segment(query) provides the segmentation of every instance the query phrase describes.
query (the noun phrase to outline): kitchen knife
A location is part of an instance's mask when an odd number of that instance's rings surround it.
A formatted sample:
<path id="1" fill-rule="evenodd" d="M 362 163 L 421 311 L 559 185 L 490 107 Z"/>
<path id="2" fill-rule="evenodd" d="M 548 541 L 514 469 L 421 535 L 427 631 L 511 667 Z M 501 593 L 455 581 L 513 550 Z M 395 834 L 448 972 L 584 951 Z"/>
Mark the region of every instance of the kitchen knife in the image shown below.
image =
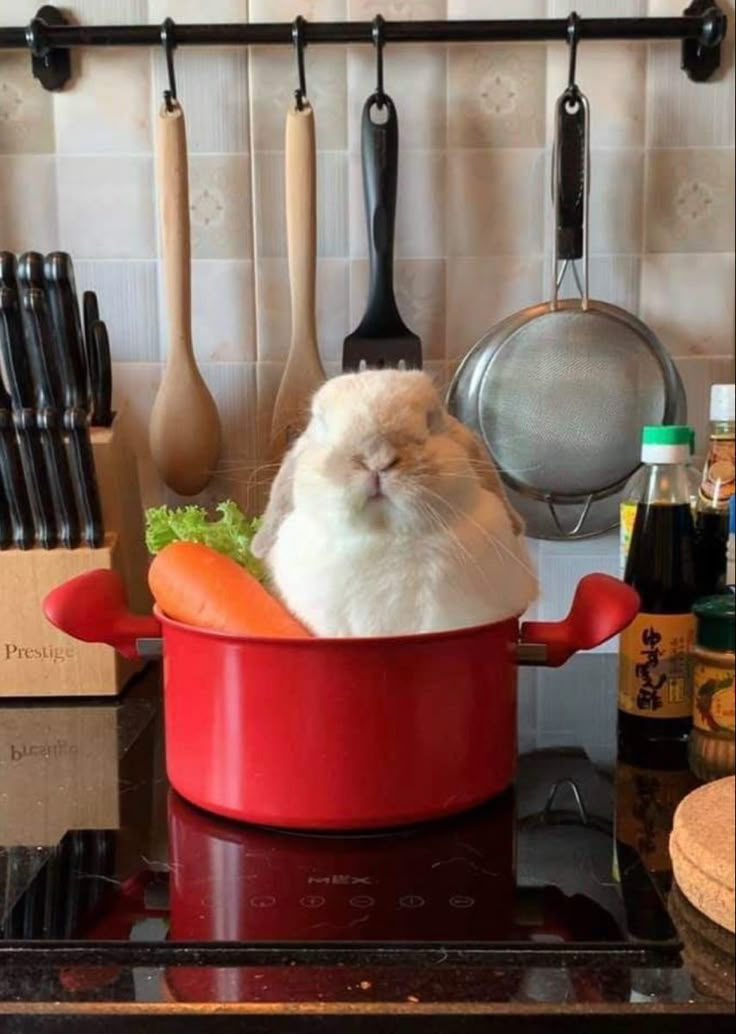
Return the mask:
<path id="1" fill-rule="evenodd" d="M 55 358 L 55 348 L 45 352 L 28 344 L 29 359 L 35 394 L 35 405 L 40 406 L 63 406 L 63 395 L 60 373 Z M 30 291 L 35 291 L 46 298 L 46 293 L 43 273 L 44 259 L 39 252 L 26 252 L 18 258 L 17 283 L 23 328 L 27 340 L 34 330 L 28 326 L 31 319 L 31 309 L 25 302 Z M 40 385 L 48 386 L 42 402 Z"/>
<path id="2" fill-rule="evenodd" d="M 63 425 L 68 434 L 71 463 L 74 474 L 78 505 L 82 520 L 82 540 L 85 545 L 95 549 L 104 543 L 104 530 L 101 505 L 89 429 L 89 414 L 83 407 L 69 407 L 63 411 Z"/>
<path id="3" fill-rule="evenodd" d="M 91 343 L 91 331 L 92 325 L 100 319 L 99 307 L 96 293 L 93 291 L 85 291 L 83 295 L 82 307 L 83 309 L 84 334 L 86 351 L 89 359 Z"/>
<path id="4" fill-rule="evenodd" d="M 52 252 L 47 255 L 44 262 L 44 274 L 57 346 L 57 353 L 65 395 L 63 402 L 65 408 L 87 407 L 89 399 L 86 358 L 71 257 L 63 252 Z"/>
<path id="5" fill-rule="evenodd" d="M 94 426 L 109 427 L 113 421 L 112 402 L 112 380 L 111 355 L 106 326 L 103 321 L 97 320 L 90 325 L 91 339 L 88 343 L 92 413 L 92 422 Z"/>
<path id="6" fill-rule="evenodd" d="M 14 253 L 7 251 L 0 251 L 0 287 L 7 287 L 13 289 L 15 288 L 16 274 L 16 259 Z"/>
<path id="7" fill-rule="evenodd" d="M 82 540 L 80 522 L 70 464 L 71 457 L 65 446 L 61 415 L 50 372 L 54 364 L 54 350 L 47 306 L 43 292 L 34 287 L 23 295 L 24 327 L 28 352 L 37 373 L 35 385 L 36 395 L 36 414 L 48 481 L 56 518 L 56 527 L 60 545 L 70 549 L 79 546 Z"/>
<path id="8" fill-rule="evenodd" d="M 34 542 L 34 523 L 26 488 L 11 409 L 11 399 L 0 377 L 0 549 L 15 547 L 23 550 L 31 548 Z"/>
<path id="9" fill-rule="evenodd" d="M 16 292 L 7 287 L 0 287 L 0 356 L 5 369 L 13 410 L 13 422 L 16 430 L 24 476 L 33 517 L 36 543 L 47 549 L 56 546 L 55 519 L 54 510 L 45 476 L 45 465 L 37 426 L 33 383 L 26 354 L 24 338 Z"/>

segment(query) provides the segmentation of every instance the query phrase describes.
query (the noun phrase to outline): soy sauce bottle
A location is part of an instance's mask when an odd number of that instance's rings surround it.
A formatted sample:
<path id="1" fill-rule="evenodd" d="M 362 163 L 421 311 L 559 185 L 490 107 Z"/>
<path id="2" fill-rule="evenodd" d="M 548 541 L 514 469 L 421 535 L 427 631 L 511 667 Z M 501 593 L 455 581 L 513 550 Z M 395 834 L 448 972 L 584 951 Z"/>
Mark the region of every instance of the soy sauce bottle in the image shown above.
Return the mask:
<path id="1" fill-rule="evenodd" d="M 641 611 L 620 637 L 618 711 L 618 736 L 619 758 L 654 768 L 687 765 L 687 737 L 692 725 L 692 691 L 690 656 L 694 641 L 695 621 L 692 607 L 697 595 L 694 554 L 695 533 L 687 468 L 690 458 L 691 428 L 674 425 L 643 428 L 641 458 L 648 470 L 637 505 L 624 576 L 624 580 L 640 593 Z"/>
<path id="2" fill-rule="evenodd" d="M 734 493 L 734 461 L 736 430 L 736 385 L 717 384 L 712 386 L 710 400 L 710 420 L 708 453 L 703 471 L 697 507 L 696 526 L 696 573 L 699 597 L 719 594 L 726 590 L 727 553 L 729 529 L 729 502 Z"/>

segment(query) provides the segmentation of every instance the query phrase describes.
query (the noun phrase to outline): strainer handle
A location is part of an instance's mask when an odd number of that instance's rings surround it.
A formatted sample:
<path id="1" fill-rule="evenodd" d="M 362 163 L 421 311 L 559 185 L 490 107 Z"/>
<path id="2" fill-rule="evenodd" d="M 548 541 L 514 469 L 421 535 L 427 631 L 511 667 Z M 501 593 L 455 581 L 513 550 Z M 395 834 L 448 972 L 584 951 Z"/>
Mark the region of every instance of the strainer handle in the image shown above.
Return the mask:
<path id="1" fill-rule="evenodd" d="M 556 511 L 554 504 L 549 496 L 545 499 L 556 528 L 560 535 L 565 538 L 572 538 L 579 534 L 588 515 L 592 504 L 595 498 L 594 494 L 590 494 L 586 499 L 579 517 L 573 528 L 567 531 L 563 528 Z"/>
<path id="2" fill-rule="evenodd" d="M 555 128 L 551 166 L 553 212 L 552 241 L 553 253 L 550 309 L 557 309 L 559 290 L 567 267 L 571 262 L 581 299 L 581 307 L 586 310 L 589 304 L 589 248 L 588 244 L 590 148 L 589 107 L 587 98 L 574 83 L 558 98 L 555 110 Z M 582 258 L 583 281 L 581 286 L 575 261 Z M 565 260 L 561 273 L 559 267 L 560 260 Z"/>
<path id="3" fill-rule="evenodd" d="M 593 573 L 582 578 L 577 587 L 569 613 L 562 622 L 527 622 L 521 626 L 519 647 L 520 661 L 524 663 L 524 656 L 530 646 L 535 646 L 536 662 L 551 667 L 561 667 L 575 652 L 591 649 L 607 641 L 627 627 L 639 612 L 641 602 L 638 593 L 623 581 L 602 573 Z"/>

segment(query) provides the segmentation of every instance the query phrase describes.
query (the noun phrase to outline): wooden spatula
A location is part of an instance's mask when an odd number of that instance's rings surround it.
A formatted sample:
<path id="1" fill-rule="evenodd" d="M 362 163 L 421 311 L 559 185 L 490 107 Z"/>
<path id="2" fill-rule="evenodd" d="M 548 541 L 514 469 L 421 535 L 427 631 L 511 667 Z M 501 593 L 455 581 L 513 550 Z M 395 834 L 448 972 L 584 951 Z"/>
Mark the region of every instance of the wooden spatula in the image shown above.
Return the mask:
<path id="1" fill-rule="evenodd" d="M 288 258 L 290 281 L 292 328 L 290 349 L 286 366 L 277 395 L 272 419 L 271 440 L 272 459 L 278 462 L 292 441 L 302 430 L 306 422 L 311 395 L 326 379 L 318 352 L 315 311 L 316 247 L 316 169 L 314 113 L 306 101 L 302 109 L 290 109 L 287 115 L 285 141 L 286 214 Z"/>
<path id="2" fill-rule="evenodd" d="M 191 270 L 187 151 L 184 113 L 178 102 L 172 101 L 172 111 L 162 104 L 157 127 L 157 168 L 159 183 L 163 260 L 169 324 L 169 348 L 166 366 L 151 414 L 149 437 L 152 458 L 164 482 L 179 495 L 194 495 L 203 490 L 212 477 L 218 460 L 221 443 L 221 430 L 217 408 L 196 364 L 191 333 Z"/>

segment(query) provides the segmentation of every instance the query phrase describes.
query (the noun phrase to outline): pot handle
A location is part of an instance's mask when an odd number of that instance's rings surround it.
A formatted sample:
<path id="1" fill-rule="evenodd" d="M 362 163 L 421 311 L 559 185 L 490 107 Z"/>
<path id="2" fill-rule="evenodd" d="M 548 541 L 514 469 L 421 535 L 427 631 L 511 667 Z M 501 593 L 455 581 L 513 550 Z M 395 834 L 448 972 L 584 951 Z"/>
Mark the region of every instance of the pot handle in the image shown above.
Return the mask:
<path id="1" fill-rule="evenodd" d="M 560 667 L 577 651 L 591 649 L 607 641 L 627 627 L 638 613 L 641 603 L 638 593 L 623 581 L 603 573 L 592 573 L 582 578 L 578 584 L 568 616 L 561 622 L 528 622 L 523 624 L 520 631 L 520 653 L 522 660 L 525 649 L 531 646 L 544 648 L 535 658 L 540 663 L 550 667 Z"/>
<path id="2" fill-rule="evenodd" d="M 139 656 L 138 640 L 161 637 L 160 623 L 153 615 L 136 615 L 129 610 L 125 585 L 122 577 L 117 571 L 97 569 L 79 575 L 59 585 L 46 595 L 42 604 L 44 615 L 50 623 L 72 637 L 81 641 L 111 645 L 123 656 L 133 660 Z"/>

